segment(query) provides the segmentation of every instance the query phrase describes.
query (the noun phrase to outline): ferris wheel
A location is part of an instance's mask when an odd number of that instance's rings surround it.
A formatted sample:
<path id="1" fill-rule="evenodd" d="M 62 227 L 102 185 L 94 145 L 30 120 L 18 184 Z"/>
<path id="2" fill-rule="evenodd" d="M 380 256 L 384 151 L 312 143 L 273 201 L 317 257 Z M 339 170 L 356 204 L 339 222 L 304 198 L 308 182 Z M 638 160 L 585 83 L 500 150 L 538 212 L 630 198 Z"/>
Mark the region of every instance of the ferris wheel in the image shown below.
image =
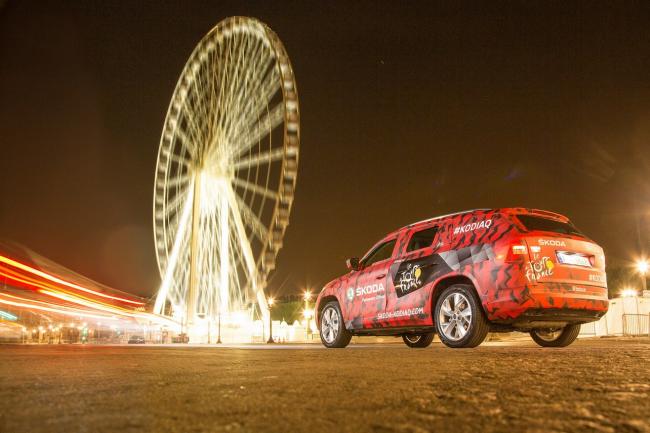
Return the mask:
<path id="1" fill-rule="evenodd" d="M 268 276 L 273 269 L 288 224 L 295 190 L 300 140 L 298 95 L 291 64 L 283 45 L 274 32 L 258 20 L 245 17 L 232 17 L 219 22 L 197 45 L 186 64 L 175 88 L 166 117 L 159 148 L 155 179 L 153 212 L 157 259 L 162 281 L 154 307 L 156 314 L 168 314 L 168 304 L 189 325 L 198 317 L 211 317 L 256 306 L 264 316 L 268 311 L 264 290 Z"/>

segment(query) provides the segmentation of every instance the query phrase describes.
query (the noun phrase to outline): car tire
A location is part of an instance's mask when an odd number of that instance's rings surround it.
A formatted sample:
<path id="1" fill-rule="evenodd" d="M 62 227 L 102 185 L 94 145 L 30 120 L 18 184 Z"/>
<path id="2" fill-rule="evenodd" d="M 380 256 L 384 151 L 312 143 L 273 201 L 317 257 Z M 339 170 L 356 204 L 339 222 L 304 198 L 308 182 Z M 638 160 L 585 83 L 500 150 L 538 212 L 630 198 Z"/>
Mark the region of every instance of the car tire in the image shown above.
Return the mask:
<path id="1" fill-rule="evenodd" d="M 482 344 L 489 331 L 489 324 L 486 318 L 481 304 L 476 295 L 473 286 L 465 284 L 455 284 L 443 290 L 438 298 L 434 309 L 436 329 L 442 343 L 451 348 L 472 348 Z"/>
<path id="2" fill-rule="evenodd" d="M 321 313 L 319 319 L 319 331 L 322 344 L 328 348 L 345 348 L 350 342 L 352 335 L 345 327 L 340 307 L 337 301 L 331 301 L 326 304 Z"/>
<path id="3" fill-rule="evenodd" d="M 579 334 L 581 328 L 581 324 L 571 324 L 566 326 L 560 330 L 553 332 L 550 330 L 543 330 L 535 329 L 530 331 L 530 334 L 534 342 L 543 347 L 566 347 L 575 341 Z"/>
<path id="4" fill-rule="evenodd" d="M 432 333 L 422 334 L 406 334 L 402 335 L 402 339 L 407 346 L 411 348 L 425 348 L 429 346 L 433 341 L 436 333 Z"/>

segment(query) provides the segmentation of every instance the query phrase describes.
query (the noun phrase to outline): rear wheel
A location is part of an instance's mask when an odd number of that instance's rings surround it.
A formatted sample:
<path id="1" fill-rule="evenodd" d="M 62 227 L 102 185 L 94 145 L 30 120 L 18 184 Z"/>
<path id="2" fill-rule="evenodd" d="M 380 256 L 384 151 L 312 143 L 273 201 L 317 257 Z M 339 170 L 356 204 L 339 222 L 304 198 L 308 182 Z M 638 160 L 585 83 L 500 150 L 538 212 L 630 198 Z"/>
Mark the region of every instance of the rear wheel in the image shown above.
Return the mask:
<path id="1" fill-rule="evenodd" d="M 580 324 L 574 324 L 572 325 L 568 325 L 563 328 L 545 329 L 535 329 L 530 331 L 530 334 L 533 340 L 539 345 L 543 347 L 565 347 L 574 342 L 579 334 L 581 326 Z"/>
<path id="2" fill-rule="evenodd" d="M 340 308 L 338 302 L 332 301 L 325 305 L 320 316 L 320 335 L 323 345 L 329 348 L 343 348 L 347 346 L 351 339 L 351 333 L 346 329 L 344 325 Z"/>
<path id="3" fill-rule="evenodd" d="M 426 334 L 417 334 L 419 335 L 411 334 L 406 334 L 402 335 L 403 340 L 405 344 L 409 347 L 414 348 L 423 348 L 427 347 L 431 344 L 434 339 L 435 333 L 428 333 Z"/>
<path id="4" fill-rule="evenodd" d="M 480 345 L 484 340 L 489 330 L 489 325 L 483 311 L 482 307 L 475 294 L 472 286 L 464 284 L 457 284 L 449 287 L 443 291 L 436 302 L 435 313 L 437 332 L 442 342 L 447 346 L 453 348 L 471 348 Z"/>

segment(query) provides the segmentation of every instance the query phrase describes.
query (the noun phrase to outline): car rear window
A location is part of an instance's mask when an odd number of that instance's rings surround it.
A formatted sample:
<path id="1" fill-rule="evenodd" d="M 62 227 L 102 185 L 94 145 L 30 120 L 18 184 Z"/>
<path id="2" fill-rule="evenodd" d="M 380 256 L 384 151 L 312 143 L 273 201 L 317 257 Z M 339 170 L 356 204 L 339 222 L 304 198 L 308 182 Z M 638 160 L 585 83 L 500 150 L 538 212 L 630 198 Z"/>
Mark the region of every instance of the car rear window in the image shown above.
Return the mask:
<path id="1" fill-rule="evenodd" d="M 431 246 L 433 242 L 438 229 L 438 227 L 432 227 L 413 233 L 407 247 L 406 252 L 409 252 L 425 248 Z"/>
<path id="2" fill-rule="evenodd" d="M 528 215 L 516 215 L 519 220 L 525 227 L 529 231 L 534 231 L 532 230 L 551 232 L 562 234 L 567 234 L 571 235 L 584 236 L 574 225 L 569 222 L 563 222 L 538 216 Z"/>

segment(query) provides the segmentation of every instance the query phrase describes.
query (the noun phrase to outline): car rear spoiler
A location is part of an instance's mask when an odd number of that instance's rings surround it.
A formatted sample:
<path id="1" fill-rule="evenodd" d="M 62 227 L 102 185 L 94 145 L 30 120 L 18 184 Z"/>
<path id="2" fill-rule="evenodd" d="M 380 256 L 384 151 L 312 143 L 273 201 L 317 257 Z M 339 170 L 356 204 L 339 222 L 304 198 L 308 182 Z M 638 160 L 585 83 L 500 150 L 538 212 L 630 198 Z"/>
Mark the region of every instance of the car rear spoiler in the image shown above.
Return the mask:
<path id="1" fill-rule="evenodd" d="M 519 214 L 523 214 L 536 215 L 545 217 L 563 222 L 569 222 L 569 218 L 561 214 L 544 210 L 539 209 L 527 208 L 507 208 L 507 213 L 515 215 Z"/>
<path id="2" fill-rule="evenodd" d="M 564 222 L 570 221 L 569 220 L 566 216 L 553 212 L 537 209 L 530 209 L 531 213 L 545 216 L 560 220 Z"/>

